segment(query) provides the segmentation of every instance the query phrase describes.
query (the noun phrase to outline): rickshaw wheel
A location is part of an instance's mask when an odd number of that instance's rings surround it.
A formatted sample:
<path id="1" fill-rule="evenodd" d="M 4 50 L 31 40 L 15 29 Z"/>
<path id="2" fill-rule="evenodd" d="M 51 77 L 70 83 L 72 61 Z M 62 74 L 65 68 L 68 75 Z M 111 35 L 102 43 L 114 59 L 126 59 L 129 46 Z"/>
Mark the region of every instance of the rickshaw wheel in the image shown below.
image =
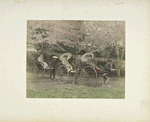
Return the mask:
<path id="1" fill-rule="evenodd" d="M 83 67 L 83 68 L 80 73 L 80 79 L 78 79 L 80 84 L 80 85 L 89 86 L 94 86 L 96 84 L 97 80 L 97 73 L 95 69 L 91 66 L 87 66 Z"/>
<path id="2" fill-rule="evenodd" d="M 60 65 L 57 69 L 56 74 L 56 80 L 57 78 L 58 82 L 63 83 L 67 82 L 69 77 L 69 74 L 66 67 L 64 65 Z"/>

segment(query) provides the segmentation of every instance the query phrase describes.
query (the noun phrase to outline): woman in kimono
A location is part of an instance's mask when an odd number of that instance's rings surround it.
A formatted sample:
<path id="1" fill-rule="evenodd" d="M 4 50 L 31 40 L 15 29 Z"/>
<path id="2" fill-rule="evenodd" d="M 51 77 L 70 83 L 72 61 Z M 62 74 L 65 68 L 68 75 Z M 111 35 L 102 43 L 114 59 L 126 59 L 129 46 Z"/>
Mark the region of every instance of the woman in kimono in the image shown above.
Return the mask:
<path id="1" fill-rule="evenodd" d="M 47 63 L 45 62 L 44 62 L 42 54 L 38 57 L 38 62 L 42 63 L 43 68 L 45 69 L 49 69 L 49 67 Z"/>

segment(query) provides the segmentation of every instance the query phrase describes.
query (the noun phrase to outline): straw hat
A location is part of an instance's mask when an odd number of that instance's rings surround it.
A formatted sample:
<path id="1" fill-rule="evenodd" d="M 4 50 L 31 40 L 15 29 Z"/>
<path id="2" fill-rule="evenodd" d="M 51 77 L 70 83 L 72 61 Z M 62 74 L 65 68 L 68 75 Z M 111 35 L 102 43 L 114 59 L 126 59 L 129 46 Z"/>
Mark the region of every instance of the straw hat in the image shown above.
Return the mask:
<path id="1" fill-rule="evenodd" d="M 57 59 L 59 58 L 56 56 L 51 57 Z"/>

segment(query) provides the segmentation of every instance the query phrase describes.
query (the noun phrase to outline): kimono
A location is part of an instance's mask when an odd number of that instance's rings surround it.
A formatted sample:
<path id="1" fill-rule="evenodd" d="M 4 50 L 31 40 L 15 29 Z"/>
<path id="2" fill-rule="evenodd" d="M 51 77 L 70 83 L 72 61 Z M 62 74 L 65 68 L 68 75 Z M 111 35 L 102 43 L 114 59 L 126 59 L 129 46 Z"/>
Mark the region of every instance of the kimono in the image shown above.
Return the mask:
<path id="1" fill-rule="evenodd" d="M 63 60 L 62 63 L 63 64 L 66 66 L 68 72 L 72 71 L 73 69 L 71 65 L 69 64 L 68 60 Z"/>
<path id="2" fill-rule="evenodd" d="M 94 67 L 96 71 L 100 71 L 99 67 L 97 67 L 95 63 L 91 60 L 87 60 L 87 64 L 88 64 Z"/>
<path id="3" fill-rule="evenodd" d="M 48 65 L 46 62 L 45 63 L 41 57 L 38 57 L 38 61 L 42 63 L 43 68 L 45 69 L 49 66 Z"/>

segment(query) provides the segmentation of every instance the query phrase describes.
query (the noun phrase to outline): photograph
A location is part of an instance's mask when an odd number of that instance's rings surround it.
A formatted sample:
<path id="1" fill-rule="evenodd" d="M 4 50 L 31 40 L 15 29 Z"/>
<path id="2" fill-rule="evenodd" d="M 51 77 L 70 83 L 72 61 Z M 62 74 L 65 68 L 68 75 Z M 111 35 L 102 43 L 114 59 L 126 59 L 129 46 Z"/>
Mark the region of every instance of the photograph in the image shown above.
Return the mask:
<path id="1" fill-rule="evenodd" d="M 150 122 L 150 117 L 150 50 L 149 46 L 150 44 L 150 0 L 97 0 L 93 1 L 83 0 L 42 0 L 0 0 L 0 35 L 1 39 L 0 44 L 1 59 L 0 64 L 0 121 L 36 121 L 41 122 L 45 121 L 56 122 Z"/>
<path id="2" fill-rule="evenodd" d="M 115 20 L 111 21 L 97 20 L 27 20 L 26 61 L 26 98 L 73 98 L 106 99 L 125 99 L 125 55 L 126 49 L 125 42 L 125 21 Z"/>

